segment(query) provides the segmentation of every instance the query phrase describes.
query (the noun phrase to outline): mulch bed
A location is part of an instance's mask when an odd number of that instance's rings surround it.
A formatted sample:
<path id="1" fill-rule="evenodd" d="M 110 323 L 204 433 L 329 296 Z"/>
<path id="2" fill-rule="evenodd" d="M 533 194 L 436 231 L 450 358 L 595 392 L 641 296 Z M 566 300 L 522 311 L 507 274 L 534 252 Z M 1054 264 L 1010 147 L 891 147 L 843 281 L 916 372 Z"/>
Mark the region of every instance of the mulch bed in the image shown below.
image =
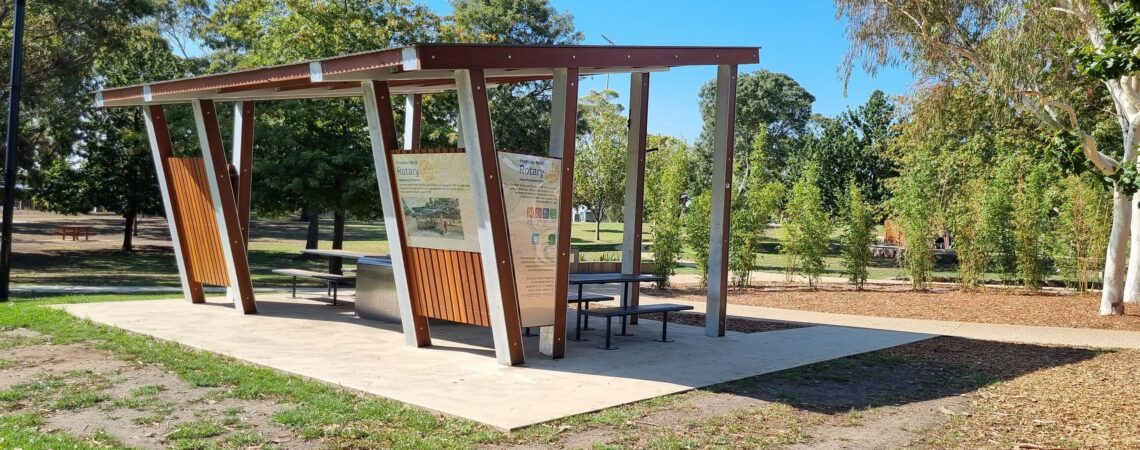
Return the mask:
<path id="1" fill-rule="evenodd" d="M 774 331 L 808 327 L 810 325 L 787 322 L 770 321 L 733 317 L 727 317 L 726 322 L 726 330 L 743 333 L 752 333 Z M 701 327 L 705 327 L 705 313 L 685 313 L 673 313 L 669 315 L 669 323 Z M 638 315 L 644 319 L 660 321 L 662 317 L 660 313 Z"/>
<path id="2" fill-rule="evenodd" d="M 993 288 L 976 292 L 962 292 L 948 286 L 921 292 L 913 291 L 907 286 L 869 286 L 867 291 L 855 291 L 846 285 L 824 285 L 818 290 L 792 286 L 775 286 L 732 290 L 729 294 L 729 303 L 736 304 L 856 315 L 988 323 L 1140 331 L 1140 305 L 1126 303 L 1126 314 L 1122 316 L 1099 316 L 1099 294 L 1090 293 L 1078 294 L 1055 290 L 1032 293 L 1011 289 Z M 670 290 L 666 296 L 691 301 L 704 301 L 704 292 L 696 290 Z M 656 291 L 655 296 L 667 292 Z"/>
<path id="3" fill-rule="evenodd" d="M 889 354 L 961 365 L 985 374 L 997 382 L 970 394 L 972 400 L 968 411 L 958 411 L 947 426 L 928 431 L 922 442 L 933 447 L 980 448 L 1140 448 L 1140 436 L 1135 418 L 1140 414 L 1140 397 L 1129 394 L 1135 386 L 1135 374 L 1140 372 L 1140 352 L 1132 350 L 1104 351 L 1088 349 L 990 342 L 948 337 L 940 337 L 885 350 Z"/>

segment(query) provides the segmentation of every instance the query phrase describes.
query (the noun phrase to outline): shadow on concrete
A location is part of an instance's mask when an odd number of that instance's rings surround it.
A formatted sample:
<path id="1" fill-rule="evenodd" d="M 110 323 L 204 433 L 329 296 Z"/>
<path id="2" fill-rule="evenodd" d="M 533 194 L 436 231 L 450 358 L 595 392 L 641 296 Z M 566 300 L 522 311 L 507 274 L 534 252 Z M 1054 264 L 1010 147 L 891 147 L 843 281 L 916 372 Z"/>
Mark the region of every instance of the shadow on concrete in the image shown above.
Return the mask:
<path id="1" fill-rule="evenodd" d="M 1041 370 L 1082 362 L 1098 355 L 1101 351 L 1086 349 L 984 341 L 955 337 L 938 337 L 889 349 L 831 360 L 709 387 L 710 391 L 744 396 L 766 401 L 785 403 L 795 407 L 823 413 L 834 414 L 884 406 L 894 406 L 961 395 L 989 385 Z"/>

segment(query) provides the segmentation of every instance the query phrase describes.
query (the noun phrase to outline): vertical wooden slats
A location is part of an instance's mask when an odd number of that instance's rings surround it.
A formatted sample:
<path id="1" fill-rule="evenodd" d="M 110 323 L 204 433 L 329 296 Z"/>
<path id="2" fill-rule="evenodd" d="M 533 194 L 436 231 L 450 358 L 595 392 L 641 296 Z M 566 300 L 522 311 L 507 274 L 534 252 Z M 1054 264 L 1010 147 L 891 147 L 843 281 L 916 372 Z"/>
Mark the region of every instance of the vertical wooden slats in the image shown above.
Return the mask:
<path id="1" fill-rule="evenodd" d="M 189 271 L 195 282 L 221 286 L 229 286 L 229 278 L 226 273 L 215 214 L 208 189 L 203 158 L 181 157 L 168 157 L 167 161 L 169 165 L 174 194 L 172 198 L 181 212 L 181 225 L 185 234 L 180 237 L 186 242 L 188 253 L 186 263 L 193 268 Z"/>
<path id="2" fill-rule="evenodd" d="M 490 326 L 483 281 L 482 266 L 479 253 L 426 248 L 408 247 L 409 288 L 412 299 L 413 310 L 418 314 L 426 317 L 482 326 Z M 429 154 L 462 153 L 464 149 L 446 148 L 415 148 L 406 153 Z"/>

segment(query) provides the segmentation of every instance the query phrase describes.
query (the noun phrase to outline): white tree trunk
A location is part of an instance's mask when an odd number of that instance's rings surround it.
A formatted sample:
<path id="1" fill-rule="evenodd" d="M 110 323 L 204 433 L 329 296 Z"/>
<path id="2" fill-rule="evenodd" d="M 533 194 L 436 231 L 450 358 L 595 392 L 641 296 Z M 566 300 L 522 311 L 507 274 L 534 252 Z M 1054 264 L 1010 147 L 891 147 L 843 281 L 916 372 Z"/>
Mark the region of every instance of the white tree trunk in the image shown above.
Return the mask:
<path id="1" fill-rule="evenodd" d="M 1117 186 L 1114 190 L 1113 209 L 1113 219 L 1109 243 L 1107 249 L 1103 281 L 1102 300 L 1100 310 L 1100 315 L 1119 315 L 1124 313 L 1123 297 L 1126 271 L 1126 253 L 1128 249 L 1128 230 L 1131 220 L 1132 207 L 1130 199 Z"/>
<path id="2" fill-rule="evenodd" d="M 1140 302 L 1140 204 L 1140 192 L 1133 196 L 1131 203 L 1131 231 L 1130 248 L 1128 260 L 1128 266 L 1123 301 L 1133 303 Z"/>

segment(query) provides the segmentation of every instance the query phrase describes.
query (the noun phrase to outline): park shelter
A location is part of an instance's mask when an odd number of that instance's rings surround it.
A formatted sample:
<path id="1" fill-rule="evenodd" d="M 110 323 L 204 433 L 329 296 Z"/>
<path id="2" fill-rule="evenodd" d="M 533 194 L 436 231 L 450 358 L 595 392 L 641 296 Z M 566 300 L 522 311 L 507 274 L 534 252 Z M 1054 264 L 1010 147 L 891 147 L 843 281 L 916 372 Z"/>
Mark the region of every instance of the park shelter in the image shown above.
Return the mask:
<path id="1" fill-rule="evenodd" d="M 494 142 L 486 88 L 498 85 L 551 79 L 553 83 L 549 149 L 545 153 L 556 160 L 557 202 L 554 233 L 553 283 L 545 307 L 552 323 L 542 325 L 541 351 L 556 358 L 564 357 L 566 333 L 565 312 L 568 285 L 578 81 L 584 75 L 627 73 L 631 75 L 622 272 L 635 275 L 640 271 L 649 76 L 679 66 L 716 66 L 714 157 L 706 336 L 724 336 L 737 66 L 759 62 L 758 47 L 534 46 L 457 44 L 419 44 L 291 64 L 101 90 L 94 95 L 98 107 L 142 107 L 185 295 L 192 303 L 204 302 L 202 285 L 227 286 L 236 309 L 248 314 L 257 312 L 246 254 L 251 190 L 254 106 L 257 101 L 350 97 L 363 97 L 388 237 L 405 342 L 413 346 L 430 346 L 429 317 L 491 327 L 497 361 L 506 364 L 522 364 L 522 319 L 518 283 L 526 270 L 518 270 L 511 253 L 524 251 L 512 238 L 501 154 Z M 409 245 L 396 163 L 399 158 L 420 154 L 462 155 L 470 184 L 477 251 L 442 250 Z M 418 146 L 421 95 L 453 90 L 458 92 L 460 149 L 425 149 Z M 189 103 L 193 109 L 202 157 L 175 157 L 165 117 L 164 105 Z M 232 162 L 227 157 L 217 118 L 216 102 L 234 104 Z M 392 104 L 396 95 L 405 95 L 404 147 L 399 148 Z M 623 293 L 625 303 L 637 305 L 637 286 Z"/>

